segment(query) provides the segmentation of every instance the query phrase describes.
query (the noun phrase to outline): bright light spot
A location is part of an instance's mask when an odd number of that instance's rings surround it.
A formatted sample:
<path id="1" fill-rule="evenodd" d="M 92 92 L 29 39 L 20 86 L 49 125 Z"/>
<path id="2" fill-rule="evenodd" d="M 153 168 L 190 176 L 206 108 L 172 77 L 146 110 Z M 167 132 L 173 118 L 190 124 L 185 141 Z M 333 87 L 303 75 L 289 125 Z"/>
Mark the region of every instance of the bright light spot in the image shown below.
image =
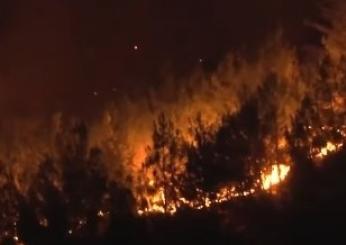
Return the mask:
<path id="1" fill-rule="evenodd" d="M 338 151 L 343 145 L 342 143 L 336 144 L 331 143 L 333 142 L 327 142 L 327 144 L 318 151 L 315 156 L 318 159 L 322 159 L 329 155 L 330 154 Z"/>
<path id="2" fill-rule="evenodd" d="M 269 173 L 263 173 L 262 176 L 262 187 L 264 190 L 268 190 L 274 186 L 277 185 L 284 180 L 287 176 L 290 170 L 290 166 L 282 164 L 276 164 L 278 165 L 273 165 L 271 168 L 271 172 Z"/>
<path id="3" fill-rule="evenodd" d="M 148 184 L 150 188 L 151 187 L 154 187 L 155 183 L 155 181 L 154 180 L 150 180 Z"/>
<path id="4" fill-rule="evenodd" d="M 137 51 L 139 50 L 139 46 L 138 45 L 134 45 L 133 48 L 136 52 Z"/>
<path id="5" fill-rule="evenodd" d="M 104 217 L 104 212 L 101 210 L 99 210 L 97 214 L 98 217 Z"/>
<path id="6" fill-rule="evenodd" d="M 288 143 L 287 142 L 286 138 L 284 137 L 283 137 L 279 139 L 278 143 L 278 147 L 279 149 L 283 149 L 287 148 Z"/>
<path id="7" fill-rule="evenodd" d="M 39 220 L 39 224 L 44 227 L 48 227 L 48 220 L 46 218 L 42 218 Z"/>
<path id="8" fill-rule="evenodd" d="M 206 198 L 205 199 L 205 207 L 209 208 L 210 207 L 212 203 L 210 199 L 208 197 Z"/>
<path id="9" fill-rule="evenodd" d="M 93 94 L 94 96 L 98 96 L 100 94 L 96 91 L 94 91 Z"/>

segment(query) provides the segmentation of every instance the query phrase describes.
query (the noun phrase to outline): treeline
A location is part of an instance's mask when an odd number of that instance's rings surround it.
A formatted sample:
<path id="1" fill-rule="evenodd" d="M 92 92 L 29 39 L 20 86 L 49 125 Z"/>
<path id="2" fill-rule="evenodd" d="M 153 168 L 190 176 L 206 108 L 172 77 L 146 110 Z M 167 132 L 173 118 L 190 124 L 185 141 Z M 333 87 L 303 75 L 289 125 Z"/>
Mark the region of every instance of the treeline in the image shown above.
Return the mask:
<path id="1" fill-rule="evenodd" d="M 268 164 L 285 163 L 292 164 L 293 172 L 297 176 L 292 185 L 308 184 L 303 178 L 309 178 L 309 171 L 314 172 L 314 151 L 323 148 L 330 142 L 336 145 L 344 145 L 346 137 L 346 50 L 342 41 L 345 28 L 344 14 L 345 4 L 340 4 L 336 11 L 341 18 L 336 20 L 327 10 L 326 15 L 331 28 L 322 28 L 326 34 L 321 47 L 316 48 L 323 54 L 316 57 L 306 53 L 291 70 L 300 67 L 298 80 L 288 81 L 274 73 L 269 75 L 253 95 L 245 100 L 237 113 L 225 114 L 217 127 L 206 124 L 203 120 L 203 114 L 192 119 L 189 133 L 193 140 L 187 140 L 182 131 L 163 112 L 153 124 L 152 144 L 147 150 L 147 156 L 137 179 L 128 181 L 137 184 L 126 186 L 109 176 L 109 169 L 102 147 L 93 147 L 89 145 L 89 130 L 86 124 L 77 120 L 65 124 L 54 136 L 54 148 L 55 154 L 45 153 L 34 176 L 24 192 L 18 188 L 18 177 L 13 173 L 11 163 L 0 161 L 0 244 L 15 244 L 22 241 L 32 244 L 44 244 L 48 241 L 65 241 L 76 238 L 94 239 L 116 231 L 109 230 L 116 227 L 120 230 L 124 220 L 131 220 L 136 214 L 136 207 L 147 205 L 145 198 L 138 198 L 138 194 L 145 194 L 163 188 L 166 201 L 175 201 L 180 195 L 192 199 L 198 194 L 196 190 L 213 192 L 223 185 L 231 182 L 245 188 L 252 185 L 254 180 L 258 179 L 261 169 Z M 304 84 L 303 95 L 296 93 L 297 84 Z M 124 163 L 118 162 L 120 172 Z M 298 106 L 299 110 L 289 108 Z M 150 183 L 152 177 L 155 181 Z"/>
<path id="2" fill-rule="evenodd" d="M 65 124 L 55 136 L 54 145 L 56 153 L 53 157 L 47 153 L 41 163 L 30 185 L 25 193 L 18 191 L 16 180 L 6 163 L 1 164 L 0 175 L 1 241 L 8 241 L 33 239 L 33 234 L 45 234 L 53 239 L 73 237 L 97 237 L 109 232 L 109 227 L 120 217 L 134 217 L 138 205 L 146 206 L 145 200 L 138 204 L 138 193 L 144 195 L 161 187 L 164 191 L 166 202 L 173 202 L 181 196 L 192 199 L 198 194 L 196 189 L 211 193 L 225 184 L 234 183 L 241 187 L 252 186 L 254 181 L 258 179 L 261 169 L 268 164 L 283 163 L 288 159 L 293 159 L 288 164 L 293 164 L 295 169 L 303 168 L 297 163 L 307 163 L 313 165 L 311 149 L 324 147 L 329 142 L 344 144 L 346 130 L 345 105 L 346 91 L 344 78 L 335 73 L 332 65 L 327 63 L 322 66 L 320 86 L 312 92 L 307 94 L 302 103 L 301 108 L 295 117 L 291 128 L 280 127 L 278 120 L 277 92 L 280 84 L 275 74 L 269 76 L 253 97 L 246 101 L 237 113 L 224 115 L 218 127 L 213 127 L 204 123 L 202 114 L 194 119 L 189 131 L 194 140 L 187 141 L 183 134 L 165 114 L 161 114 L 153 124 L 152 146 L 147 149 L 147 157 L 143 165 L 142 173 L 139 177 L 141 185 L 134 190 L 110 179 L 102 148 L 90 147 L 88 128 L 85 123 L 77 120 Z M 149 184 L 148 175 L 155 180 L 154 185 Z M 288 141 L 287 145 L 280 146 L 280 140 Z"/>

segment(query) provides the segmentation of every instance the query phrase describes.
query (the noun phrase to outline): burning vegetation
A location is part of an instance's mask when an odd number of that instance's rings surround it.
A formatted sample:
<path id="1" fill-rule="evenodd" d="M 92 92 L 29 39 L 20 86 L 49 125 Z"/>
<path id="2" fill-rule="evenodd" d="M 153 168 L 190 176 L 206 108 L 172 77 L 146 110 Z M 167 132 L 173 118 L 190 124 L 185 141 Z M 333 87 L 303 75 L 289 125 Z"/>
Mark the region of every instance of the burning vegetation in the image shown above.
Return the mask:
<path id="1" fill-rule="evenodd" d="M 23 227 L 32 227 L 33 232 L 45 230 L 63 237 L 84 237 L 101 236 L 107 232 L 115 217 L 132 216 L 174 215 L 185 209 L 197 210 L 217 208 L 221 204 L 267 193 L 276 197 L 283 182 L 289 181 L 290 174 L 299 164 L 299 159 L 310 161 L 317 168 L 331 155 L 343 149 L 346 138 L 346 50 L 341 41 L 346 28 L 346 21 L 330 22 L 330 29 L 324 28 L 323 45 L 302 60 L 298 51 L 284 44 L 280 35 L 269 42 L 258 55 L 257 62 L 249 62 L 236 56 L 230 56 L 214 74 L 196 73 L 180 87 L 169 82 L 157 91 L 150 91 L 145 99 L 139 98 L 137 102 L 123 101 L 107 110 L 101 120 L 89 126 L 79 120 L 66 120 L 61 115 L 55 116 L 52 125 L 36 125 L 30 134 L 12 136 L 12 140 L 2 144 L 0 167 L 0 232 L 0 243 L 24 244 L 27 231 L 23 231 Z M 48 128 L 50 132 L 42 132 L 36 128 Z"/>

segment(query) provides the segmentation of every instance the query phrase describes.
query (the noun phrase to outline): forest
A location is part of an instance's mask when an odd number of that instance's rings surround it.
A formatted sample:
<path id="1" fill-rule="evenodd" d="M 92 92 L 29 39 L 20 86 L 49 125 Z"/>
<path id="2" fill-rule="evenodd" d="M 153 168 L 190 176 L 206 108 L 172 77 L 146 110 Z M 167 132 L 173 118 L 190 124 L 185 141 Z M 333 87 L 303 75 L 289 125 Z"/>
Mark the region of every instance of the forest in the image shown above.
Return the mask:
<path id="1" fill-rule="evenodd" d="M 205 72 L 198 69 L 179 86 L 169 79 L 159 87 L 151 90 L 142 98 L 119 98 L 105 110 L 101 117 L 91 123 L 58 113 L 46 122 L 30 122 L 21 128 L 16 135 L 4 136 L 0 143 L 0 244 L 137 244 L 141 243 L 164 244 L 190 243 L 245 244 L 295 244 L 301 241 L 319 242 L 323 239 L 340 241 L 344 235 L 337 231 L 345 225 L 345 197 L 346 117 L 346 29 L 345 4 L 336 2 L 324 10 L 324 25 L 317 22 L 309 25 L 321 36 L 318 44 L 295 48 L 285 42 L 285 34 L 281 31 L 267 39 L 254 62 L 230 53 L 214 72 Z"/>

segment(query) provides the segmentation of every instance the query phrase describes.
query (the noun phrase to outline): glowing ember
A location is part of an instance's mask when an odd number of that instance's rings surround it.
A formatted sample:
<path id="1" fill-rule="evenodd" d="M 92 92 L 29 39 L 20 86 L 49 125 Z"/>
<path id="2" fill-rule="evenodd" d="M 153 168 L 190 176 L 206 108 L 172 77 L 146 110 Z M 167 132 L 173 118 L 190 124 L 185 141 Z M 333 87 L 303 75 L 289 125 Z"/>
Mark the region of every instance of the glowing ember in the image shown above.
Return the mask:
<path id="1" fill-rule="evenodd" d="M 173 215 L 182 207 L 186 207 L 198 210 L 211 208 L 213 206 L 233 200 L 237 198 L 246 197 L 253 195 L 262 191 L 271 191 L 273 187 L 278 185 L 285 180 L 288 175 L 290 170 L 290 166 L 281 164 L 271 166 L 271 172 L 266 171 L 262 171 L 261 177 L 262 178 L 254 182 L 256 183 L 254 187 L 244 190 L 239 189 L 234 185 L 225 186 L 215 193 L 204 192 L 201 190 L 197 190 L 198 194 L 196 199 L 190 200 L 184 197 L 179 197 L 178 201 L 167 203 L 165 197 L 163 188 L 159 188 L 159 190 L 153 194 L 146 197 L 147 207 L 142 209 L 137 209 L 137 214 L 141 216 L 143 215 L 158 214 L 166 214 Z M 156 184 L 154 180 L 150 180 L 148 184 L 152 187 Z"/>
<path id="2" fill-rule="evenodd" d="M 343 145 L 342 143 L 335 144 L 331 142 L 327 142 L 325 146 L 320 149 L 318 149 L 314 156 L 315 159 L 317 160 L 321 160 L 328 156 L 329 154 L 337 152 Z"/>
<path id="3" fill-rule="evenodd" d="M 49 224 L 48 225 L 48 220 L 46 218 L 42 218 L 39 220 L 39 224 L 43 227 L 47 228 Z"/>
<path id="4" fill-rule="evenodd" d="M 99 210 L 97 214 L 98 217 L 104 217 L 105 215 L 103 211 L 101 210 Z"/>

